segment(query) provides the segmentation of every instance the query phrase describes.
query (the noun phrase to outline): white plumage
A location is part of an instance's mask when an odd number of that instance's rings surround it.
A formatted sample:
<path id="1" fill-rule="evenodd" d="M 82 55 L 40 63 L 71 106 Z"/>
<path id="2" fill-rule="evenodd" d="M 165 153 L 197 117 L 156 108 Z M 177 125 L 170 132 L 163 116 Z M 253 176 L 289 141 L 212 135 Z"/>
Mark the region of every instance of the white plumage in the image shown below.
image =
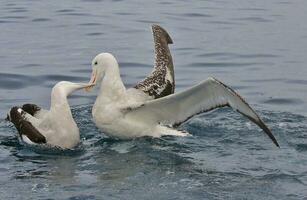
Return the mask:
<path id="1" fill-rule="evenodd" d="M 20 137 L 22 141 L 31 145 L 36 144 L 48 144 L 49 146 L 53 146 L 63 148 L 71 148 L 78 144 L 80 139 L 79 130 L 74 120 L 68 103 L 67 96 L 74 91 L 78 89 L 85 88 L 89 86 L 88 84 L 78 83 L 74 83 L 66 81 L 61 81 L 54 86 L 51 93 L 51 103 L 50 110 L 44 110 L 33 104 L 25 104 L 27 105 L 31 105 L 36 108 L 32 114 L 27 113 L 23 108 L 13 107 L 9 113 L 8 119 L 13 122 L 19 132 Z"/>
<path id="2" fill-rule="evenodd" d="M 103 53 L 96 56 L 92 62 L 93 70 L 92 77 L 90 83 L 95 84 L 101 81 L 100 90 L 97 98 L 92 110 L 92 113 L 96 126 L 106 134 L 113 137 L 124 139 L 146 136 L 158 137 L 162 135 L 173 135 L 184 136 L 188 134 L 169 127 L 170 126 L 177 125 L 185 121 L 191 117 L 199 113 L 211 110 L 218 107 L 229 106 L 248 118 L 262 128 L 277 146 L 279 145 L 271 132 L 255 112 L 240 96 L 227 86 L 214 78 L 210 78 L 195 86 L 178 93 L 169 95 L 158 99 L 151 99 L 140 90 L 132 88 L 127 90 L 122 82 L 117 61 L 110 53 Z"/>

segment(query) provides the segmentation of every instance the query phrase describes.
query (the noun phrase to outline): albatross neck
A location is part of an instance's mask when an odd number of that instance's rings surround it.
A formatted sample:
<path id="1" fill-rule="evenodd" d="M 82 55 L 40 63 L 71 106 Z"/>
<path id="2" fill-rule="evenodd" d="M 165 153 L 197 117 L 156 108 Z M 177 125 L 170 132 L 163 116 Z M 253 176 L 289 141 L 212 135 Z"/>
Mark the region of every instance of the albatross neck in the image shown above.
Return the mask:
<path id="1" fill-rule="evenodd" d="M 125 93 L 126 89 L 121 79 L 120 74 L 119 68 L 117 63 L 113 63 L 115 64 L 113 66 L 106 69 L 105 74 L 102 81 L 100 86 L 100 90 L 98 96 L 98 98 L 102 97 L 107 98 L 111 100 L 117 100 L 118 97 L 122 97 Z"/>
<path id="2" fill-rule="evenodd" d="M 67 97 L 67 95 L 63 89 L 55 87 L 55 88 L 52 89 L 51 96 L 51 102 L 50 111 L 59 110 L 60 110 L 62 114 L 68 113 L 67 114 L 71 115 L 71 112 Z"/>

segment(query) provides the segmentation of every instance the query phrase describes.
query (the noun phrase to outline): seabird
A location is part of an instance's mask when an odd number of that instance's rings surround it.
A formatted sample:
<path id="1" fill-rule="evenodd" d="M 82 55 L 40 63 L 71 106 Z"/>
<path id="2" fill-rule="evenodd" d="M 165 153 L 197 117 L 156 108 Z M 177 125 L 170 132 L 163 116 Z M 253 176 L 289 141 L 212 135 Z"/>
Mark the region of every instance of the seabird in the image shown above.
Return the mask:
<path id="1" fill-rule="evenodd" d="M 12 107 L 8 114 L 7 119 L 14 124 L 19 133 L 20 139 L 25 143 L 33 145 L 37 144 L 66 149 L 71 148 L 78 144 L 80 139 L 79 130 L 73 118 L 67 98 L 67 96 L 76 90 L 89 87 L 92 85 L 81 83 L 74 83 L 66 81 L 61 81 L 54 86 L 51 93 L 51 103 L 50 110 L 45 110 L 34 104 L 25 104 L 21 107 Z"/>
<path id="2" fill-rule="evenodd" d="M 256 124 L 266 133 L 276 146 L 280 146 L 277 141 L 269 129 L 253 109 L 235 91 L 218 80 L 214 78 L 209 78 L 197 85 L 180 92 L 155 99 L 149 98 L 147 94 L 142 91 L 135 88 L 126 89 L 120 77 L 119 64 L 113 55 L 109 53 L 101 53 L 94 58 L 92 62 L 92 75 L 89 84 L 93 85 L 100 84 L 100 90 L 92 110 L 93 119 L 97 127 L 109 136 L 124 139 L 146 136 L 159 137 L 163 135 L 169 135 L 186 136 L 188 133 L 176 130 L 175 127 L 196 115 L 216 108 L 228 106 L 232 108 L 246 117 Z M 145 81 L 143 88 L 148 88 Z"/>
<path id="3" fill-rule="evenodd" d="M 155 59 L 153 71 L 145 78 L 141 81 L 136 84 L 131 90 L 138 94 L 138 98 L 142 101 L 156 99 L 169 95 L 174 93 L 175 89 L 175 85 L 174 68 L 171 54 L 169 48 L 168 44 L 174 44 L 170 36 L 166 30 L 157 24 L 152 24 L 152 31 L 154 42 L 154 49 Z M 95 77 L 92 76 L 92 82 Z M 90 86 L 87 90 L 90 90 Z M 96 61 L 94 64 L 97 65 Z"/>

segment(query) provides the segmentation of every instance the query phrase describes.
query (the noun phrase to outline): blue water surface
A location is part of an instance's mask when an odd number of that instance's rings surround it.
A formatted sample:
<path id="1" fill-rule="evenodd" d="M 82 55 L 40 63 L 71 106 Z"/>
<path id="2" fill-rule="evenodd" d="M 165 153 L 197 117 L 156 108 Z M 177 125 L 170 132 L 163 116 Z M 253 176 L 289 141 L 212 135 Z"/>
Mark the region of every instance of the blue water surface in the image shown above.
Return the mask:
<path id="1" fill-rule="evenodd" d="M 111 0 L 43 1 L 29 0 L 23 1 L 0 1 L 0 170 L 0 199 L 185 199 L 307 199 L 307 55 L 307 2 L 286 0 L 256 1 L 247 0 L 228 1 L 224 0 L 184 1 L 178 0 L 138 1 Z M 152 70 L 153 62 L 153 42 L 150 25 L 156 22 L 168 30 L 174 42 L 171 49 L 175 66 L 176 82 L 176 91 L 181 91 L 211 76 L 218 78 L 235 89 L 254 107 L 271 129 L 281 146 L 278 150 L 257 126 L 230 109 L 221 109 L 195 117 L 179 127 L 190 132 L 193 136 L 185 137 L 141 138 L 125 141 L 108 138 L 95 127 L 91 118 L 91 108 L 96 96 L 97 89 L 91 93 L 77 92 L 70 99 L 75 120 L 80 128 L 82 141 L 75 149 L 67 151 L 40 149 L 22 145 L 18 141 L 16 129 L 4 119 L 10 107 L 30 102 L 49 108 L 51 87 L 60 80 L 86 82 L 90 79 L 92 57 L 101 52 L 112 52 L 119 61 L 122 77 L 127 87 L 132 86 Z"/>

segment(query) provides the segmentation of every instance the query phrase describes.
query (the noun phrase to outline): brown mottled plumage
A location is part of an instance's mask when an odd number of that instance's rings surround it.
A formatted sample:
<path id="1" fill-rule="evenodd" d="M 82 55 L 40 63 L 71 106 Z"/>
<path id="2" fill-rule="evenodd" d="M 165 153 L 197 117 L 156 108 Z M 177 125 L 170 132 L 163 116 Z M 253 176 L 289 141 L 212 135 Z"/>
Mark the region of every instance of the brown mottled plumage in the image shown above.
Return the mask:
<path id="1" fill-rule="evenodd" d="M 171 53 L 169 49 L 168 44 L 172 44 L 173 42 L 171 38 L 165 29 L 164 29 L 158 25 L 152 25 L 152 30 L 154 39 L 155 49 L 155 64 L 154 69 L 148 77 L 138 83 L 135 88 L 140 90 L 147 94 L 155 99 L 166 96 L 170 94 L 173 94 L 175 89 L 174 70 Z"/>

